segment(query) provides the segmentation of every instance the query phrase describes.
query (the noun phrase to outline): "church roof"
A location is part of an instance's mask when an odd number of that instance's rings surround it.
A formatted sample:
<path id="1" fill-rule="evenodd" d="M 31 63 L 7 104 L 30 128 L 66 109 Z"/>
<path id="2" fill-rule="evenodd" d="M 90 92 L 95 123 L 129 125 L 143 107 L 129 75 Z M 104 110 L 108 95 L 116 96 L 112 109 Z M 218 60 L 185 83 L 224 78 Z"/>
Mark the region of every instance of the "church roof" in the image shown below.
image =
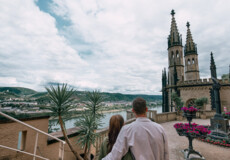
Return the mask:
<path id="1" fill-rule="evenodd" d="M 186 27 L 187 25 L 187 33 L 186 42 L 185 46 L 184 51 L 185 56 L 189 54 L 197 54 L 197 47 L 195 43 L 193 41 L 192 35 L 190 29 L 190 25 L 188 21 Z"/>
<path id="2" fill-rule="evenodd" d="M 175 14 L 174 10 L 171 11 L 172 19 L 171 24 L 170 35 L 168 37 L 168 48 L 175 46 L 182 46 L 182 40 L 181 36 L 178 31 L 176 21 L 174 16 Z"/>

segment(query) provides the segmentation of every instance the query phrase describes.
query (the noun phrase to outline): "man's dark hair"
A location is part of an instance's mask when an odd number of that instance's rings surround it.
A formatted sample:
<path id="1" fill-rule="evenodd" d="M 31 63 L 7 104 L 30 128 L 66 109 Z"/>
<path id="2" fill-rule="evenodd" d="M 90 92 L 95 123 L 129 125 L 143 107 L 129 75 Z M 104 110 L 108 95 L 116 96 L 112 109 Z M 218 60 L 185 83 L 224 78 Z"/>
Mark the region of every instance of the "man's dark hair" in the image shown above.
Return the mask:
<path id="1" fill-rule="evenodd" d="M 138 98 L 140 97 L 137 98 L 134 100 L 132 106 L 133 104 L 133 109 L 137 115 L 144 114 L 146 111 L 146 101 L 142 98 Z"/>

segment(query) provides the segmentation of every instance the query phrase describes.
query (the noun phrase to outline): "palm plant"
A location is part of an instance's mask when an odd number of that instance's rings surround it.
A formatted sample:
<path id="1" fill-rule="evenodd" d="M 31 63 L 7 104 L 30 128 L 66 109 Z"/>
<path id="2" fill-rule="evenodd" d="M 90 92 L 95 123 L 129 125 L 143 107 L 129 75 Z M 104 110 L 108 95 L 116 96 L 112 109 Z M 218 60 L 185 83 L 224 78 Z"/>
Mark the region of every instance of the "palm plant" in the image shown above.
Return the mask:
<path id="1" fill-rule="evenodd" d="M 98 135 L 94 132 L 100 124 L 99 122 L 101 117 L 103 117 L 103 115 L 101 112 L 102 107 L 102 103 L 105 99 L 100 92 L 101 91 L 95 90 L 91 92 L 86 92 L 86 100 L 88 100 L 84 103 L 87 109 L 80 119 L 74 124 L 80 128 L 79 133 L 79 137 L 77 143 L 84 147 L 84 160 L 89 160 L 90 158 L 90 152 L 92 143 L 94 146 L 96 139 L 96 138 Z"/>
<path id="2" fill-rule="evenodd" d="M 99 120 L 99 119 L 104 116 L 103 115 L 101 112 L 102 108 L 102 103 L 105 99 L 104 97 L 99 90 L 95 90 L 91 92 L 86 92 L 86 99 L 87 101 L 85 103 L 87 110 L 88 108 L 88 113 L 92 115 L 92 117 L 94 120 L 95 121 Z M 95 129 L 96 129 L 98 125 L 95 125 Z"/>
<path id="3" fill-rule="evenodd" d="M 74 124 L 80 128 L 77 143 L 81 145 L 84 149 L 84 160 L 89 160 L 91 155 L 90 153 L 91 145 L 92 143 L 94 146 L 97 136 L 98 138 L 98 134 L 94 132 L 95 128 L 98 124 L 97 125 L 97 121 L 95 121 L 94 116 L 91 114 L 86 114 L 84 115 Z"/>
<path id="4" fill-rule="evenodd" d="M 78 153 L 73 148 L 73 147 L 70 142 L 67 135 L 64 122 L 63 121 L 63 116 L 67 114 L 73 107 L 71 106 L 71 102 L 73 102 L 73 99 L 71 98 L 74 93 L 75 92 L 73 88 L 71 88 L 67 87 L 67 84 L 62 84 L 61 87 L 58 83 L 57 87 L 55 87 L 51 85 L 49 88 L 47 86 L 46 88 L 49 97 L 52 104 L 50 107 L 46 107 L 53 113 L 54 116 L 58 117 L 58 123 L 59 123 L 64 137 L 69 147 L 77 159 L 82 159 Z"/>

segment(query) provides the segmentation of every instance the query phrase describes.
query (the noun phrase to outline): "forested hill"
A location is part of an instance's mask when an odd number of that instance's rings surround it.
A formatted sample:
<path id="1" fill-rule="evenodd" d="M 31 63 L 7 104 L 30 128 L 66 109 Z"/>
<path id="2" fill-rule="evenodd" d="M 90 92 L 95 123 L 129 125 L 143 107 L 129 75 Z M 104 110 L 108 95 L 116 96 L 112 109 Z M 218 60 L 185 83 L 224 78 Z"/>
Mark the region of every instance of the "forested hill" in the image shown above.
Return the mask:
<path id="1" fill-rule="evenodd" d="M 162 100 L 162 96 L 160 95 L 144 95 L 138 94 L 134 95 L 130 94 L 112 93 L 102 93 L 106 96 L 104 97 L 107 97 L 107 100 L 112 101 L 122 101 L 120 100 L 127 101 L 133 101 L 135 98 L 140 97 L 144 98 L 147 101 L 149 101 Z"/>
<path id="2" fill-rule="evenodd" d="M 37 93 L 37 92 L 31 89 L 20 87 L 0 87 L 0 92 L 11 93 L 11 94 L 22 95 L 29 95 Z"/>
<path id="3" fill-rule="evenodd" d="M 18 87 L 0 87 L 0 92 L 4 93 L 4 97 L 6 97 L 9 95 L 14 95 L 14 97 L 23 97 L 32 98 L 38 100 L 44 101 L 48 100 L 47 92 L 37 92 L 31 89 Z M 102 92 L 102 95 L 105 97 L 106 101 L 132 101 L 137 97 L 141 97 L 150 102 L 153 101 L 162 99 L 162 96 L 160 95 L 152 95 L 134 94 L 130 94 L 112 93 Z M 74 97 L 80 101 L 84 101 L 85 99 L 86 92 L 84 91 L 76 91 L 74 95 Z"/>

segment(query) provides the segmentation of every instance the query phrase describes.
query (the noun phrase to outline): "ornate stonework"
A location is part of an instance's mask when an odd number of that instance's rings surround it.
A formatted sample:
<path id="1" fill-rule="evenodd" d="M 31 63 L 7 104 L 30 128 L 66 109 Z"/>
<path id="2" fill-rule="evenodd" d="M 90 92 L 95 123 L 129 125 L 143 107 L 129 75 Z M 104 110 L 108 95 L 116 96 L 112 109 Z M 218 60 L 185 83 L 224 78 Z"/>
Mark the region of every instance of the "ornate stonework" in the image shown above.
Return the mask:
<path id="1" fill-rule="evenodd" d="M 164 76 L 162 76 L 162 81 L 167 82 L 162 85 L 163 99 L 163 112 L 171 111 L 175 111 L 173 104 L 171 100 L 171 93 L 176 92 L 180 96 L 182 100 L 186 105 L 190 104 L 191 100 L 193 101 L 199 98 L 204 97 L 208 98 L 208 103 L 205 108 L 207 110 L 211 110 L 211 102 L 210 91 L 213 83 L 211 77 L 212 76 L 216 77 L 216 68 L 212 52 L 211 57 L 210 69 L 211 73 L 209 79 L 200 79 L 198 58 L 197 47 L 193 40 L 192 35 L 190 29 L 190 25 L 191 24 L 187 23 L 187 34 L 185 46 L 184 51 L 184 60 L 183 58 L 183 54 L 182 35 L 180 35 L 177 26 L 175 18 L 175 13 L 173 9 L 171 13 L 172 17 L 170 33 L 168 40 L 168 74 L 165 73 L 166 71 L 164 70 Z M 226 106 L 229 112 L 230 110 L 230 82 L 227 80 L 223 81 L 219 80 L 221 87 L 220 92 L 221 104 L 222 108 Z"/>

